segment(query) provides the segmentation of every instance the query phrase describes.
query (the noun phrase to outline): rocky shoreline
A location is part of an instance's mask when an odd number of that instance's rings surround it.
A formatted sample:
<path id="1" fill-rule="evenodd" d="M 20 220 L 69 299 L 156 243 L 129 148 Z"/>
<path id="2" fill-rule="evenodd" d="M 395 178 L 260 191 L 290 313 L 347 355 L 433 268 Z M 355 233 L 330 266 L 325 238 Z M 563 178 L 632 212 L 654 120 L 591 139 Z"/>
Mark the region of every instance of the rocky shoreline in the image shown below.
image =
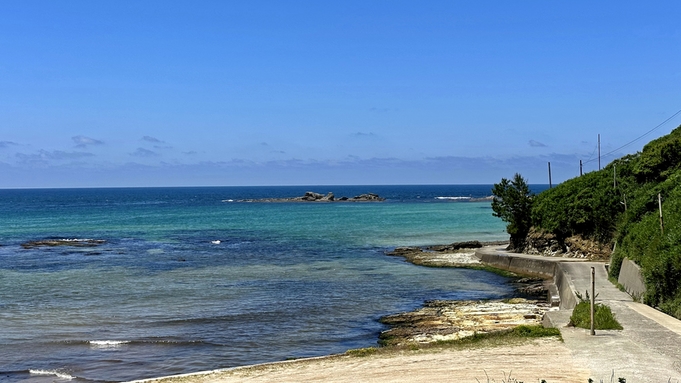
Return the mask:
<path id="1" fill-rule="evenodd" d="M 545 313 L 551 309 L 549 303 L 521 298 L 514 298 L 506 300 L 472 301 L 457 301 L 441 300 L 427 301 L 422 308 L 409 312 L 390 315 L 381 318 L 380 322 L 392 327 L 382 332 L 379 337 L 379 343 L 383 346 L 402 346 L 410 344 L 424 344 L 437 342 L 457 340 L 477 334 L 484 334 L 509 330 L 521 325 L 540 325 Z"/>
<path id="2" fill-rule="evenodd" d="M 456 301 L 442 300 L 428 301 L 419 309 L 409 312 L 390 315 L 380 318 L 381 322 L 392 327 L 379 335 L 379 343 L 384 346 L 402 346 L 408 344 L 420 344 L 456 340 L 478 334 L 506 331 L 521 325 L 540 325 L 545 313 L 553 308 L 546 300 L 547 292 L 547 282 L 537 278 L 524 278 L 519 276 L 508 282 L 514 285 L 516 293 L 513 299 L 480 301 Z M 401 247 L 385 253 L 390 256 L 402 256 L 407 261 L 416 265 L 435 267 L 484 268 L 483 264 L 474 255 L 477 248 L 490 245 L 502 245 L 508 242 L 490 242 L 468 241 L 442 245 L 419 247 Z"/>
<path id="3" fill-rule="evenodd" d="M 409 262 L 416 265 L 436 267 L 466 267 L 481 263 L 474 255 L 475 250 L 484 246 L 499 245 L 508 244 L 508 241 L 483 242 L 477 241 L 466 241 L 464 242 L 458 242 L 446 245 L 434 245 L 422 247 L 417 246 L 405 247 L 398 247 L 384 254 L 391 256 L 399 256 L 403 257 Z"/>

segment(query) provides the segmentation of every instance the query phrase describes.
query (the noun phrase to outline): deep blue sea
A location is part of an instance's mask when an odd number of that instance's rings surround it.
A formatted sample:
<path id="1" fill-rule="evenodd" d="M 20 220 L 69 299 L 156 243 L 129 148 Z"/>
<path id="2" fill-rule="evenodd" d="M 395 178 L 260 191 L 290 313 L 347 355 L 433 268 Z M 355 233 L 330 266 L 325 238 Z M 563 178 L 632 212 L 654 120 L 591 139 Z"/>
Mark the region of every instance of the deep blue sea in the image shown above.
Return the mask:
<path id="1" fill-rule="evenodd" d="M 416 308 L 428 299 L 479 299 L 503 297 L 513 293 L 505 278 L 483 271 L 415 266 L 383 253 L 397 246 L 439 244 L 468 240 L 506 240 L 505 223 L 492 216 L 490 202 L 439 199 L 435 197 L 482 197 L 490 195 L 491 185 L 451 185 L 447 186 L 347 186 L 58 189 L 0 190 L 0 380 L 45 382 L 78 381 L 121 381 L 342 352 L 347 349 L 374 346 L 383 327 L 378 321 L 381 316 Z M 238 203 L 242 199 L 300 196 L 308 190 L 350 197 L 371 191 L 388 199 L 378 203 Z M 43 247 L 23 249 L 22 242 L 47 239 L 99 239 L 107 241 L 98 247 Z"/>

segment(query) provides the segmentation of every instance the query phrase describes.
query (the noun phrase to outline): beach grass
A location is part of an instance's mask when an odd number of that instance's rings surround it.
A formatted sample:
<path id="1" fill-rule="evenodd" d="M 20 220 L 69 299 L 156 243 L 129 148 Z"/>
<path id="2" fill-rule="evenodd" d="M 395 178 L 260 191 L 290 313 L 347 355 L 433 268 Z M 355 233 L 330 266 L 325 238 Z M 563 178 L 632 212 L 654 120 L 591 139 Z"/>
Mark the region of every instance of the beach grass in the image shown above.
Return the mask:
<path id="1" fill-rule="evenodd" d="M 425 343 L 412 342 L 400 345 L 387 345 L 379 347 L 373 347 L 350 350 L 346 351 L 345 355 L 357 357 L 364 357 L 377 354 L 386 354 L 409 351 L 421 351 L 443 349 L 460 349 L 505 346 L 525 343 L 537 338 L 548 337 L 558 338 L 562 343 L 563 340 L 559 329 L 553 328 L 545 328 L 540 325 L 521 325 L 514 328 L 487 333 L 476 333 L 470 336 L 454 340 L 448 340 Z"/>

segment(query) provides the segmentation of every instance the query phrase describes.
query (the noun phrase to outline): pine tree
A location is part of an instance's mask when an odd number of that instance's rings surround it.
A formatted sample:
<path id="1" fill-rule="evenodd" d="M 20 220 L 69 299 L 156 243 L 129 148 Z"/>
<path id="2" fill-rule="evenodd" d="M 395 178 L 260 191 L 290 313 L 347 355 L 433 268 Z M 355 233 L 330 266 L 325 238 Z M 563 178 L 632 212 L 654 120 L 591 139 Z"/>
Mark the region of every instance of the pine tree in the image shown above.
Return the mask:
<path id="1" fill-rule="evenodd" d="M 521 251 L 524 247 L 526 237 L 530 229 L 531 225 L 532 194 L 526 181 L 520 174 L 516 173 L 512 181 L 502 178 L 501 182 L 493 186 L 492 193 L 494 196 L 492 203 L 493 215 L 508 223 L 507 227 L 507 231 L 510 236 L 510 243 L 509 250 Z"/>

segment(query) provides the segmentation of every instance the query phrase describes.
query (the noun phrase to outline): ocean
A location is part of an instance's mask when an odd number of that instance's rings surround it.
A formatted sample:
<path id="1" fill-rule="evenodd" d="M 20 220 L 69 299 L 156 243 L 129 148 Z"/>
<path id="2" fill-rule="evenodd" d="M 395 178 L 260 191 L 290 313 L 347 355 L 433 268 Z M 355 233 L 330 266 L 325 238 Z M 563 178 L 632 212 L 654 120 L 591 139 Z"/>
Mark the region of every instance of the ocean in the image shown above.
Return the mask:
<path id="1" fill-rule="evenodd" d="M 507 239 L 504 222 L 492 216 L 490 201 L 473 202 L 466 199 L 489 196 L 492 185 L 440 185 L 436 186 L 343 186 L 57 189 L 0 190 L 0 380 L 38 382 L 99 382 L 122 381 L 343 352 L 349 349 L 374 346 L 383 327 L 377 320 L 382 316 L 413 309 L 430 299 L 482 299 L 506 297 L 514 293 L 505 278 L 484 271 L 414 266 L 397 257 L 386 256 L 384 252 L 398 246 L 440 244 L 469 240 L 491 241 Z M 307 190 L 350 197 L 371 192 L 386 198 L 386 202 L 284 203 L 238 202 L 247 199 L 302 196 Z M 21 246 L 27 242 L 47 239 L 102 240 L 95 246 Z"/>

